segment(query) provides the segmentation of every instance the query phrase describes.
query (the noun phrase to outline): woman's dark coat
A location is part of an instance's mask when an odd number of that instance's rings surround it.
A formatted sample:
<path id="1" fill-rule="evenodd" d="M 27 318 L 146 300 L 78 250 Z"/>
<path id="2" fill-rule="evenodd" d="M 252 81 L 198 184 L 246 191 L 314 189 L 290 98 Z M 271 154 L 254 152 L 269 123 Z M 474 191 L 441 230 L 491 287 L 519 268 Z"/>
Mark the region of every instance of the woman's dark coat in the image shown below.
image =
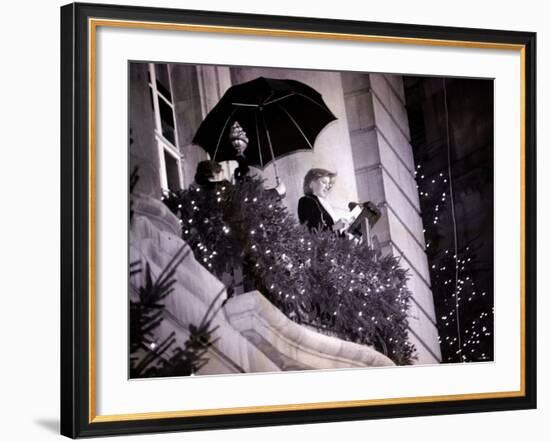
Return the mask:
<path id="1" fill-rule="evenodd" d="M 319 230 L 331 230 L 334 224 L 334 220 L 322 205 L 316 195 L 306 195 L 301 197 L 298 204 L 298 215 L 300 223 L 306 225 L 310 231 L 314 229 Z"/>

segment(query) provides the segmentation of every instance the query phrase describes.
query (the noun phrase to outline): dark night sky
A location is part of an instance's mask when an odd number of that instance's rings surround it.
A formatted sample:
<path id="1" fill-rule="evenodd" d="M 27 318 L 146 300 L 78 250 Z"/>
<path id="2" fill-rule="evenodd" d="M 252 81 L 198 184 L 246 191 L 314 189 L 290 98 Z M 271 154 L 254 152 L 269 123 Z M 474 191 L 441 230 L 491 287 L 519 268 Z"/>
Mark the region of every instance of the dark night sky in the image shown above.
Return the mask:
<path id="1" fill-rule="evenodd" d="M 494 101 L 492 80 L 422 77 L 405 77 L 406 99 L 415 161 L 430 271 L 442 350 L 443 362 L 493 360 L 493 353 L 493 111 Z"/>

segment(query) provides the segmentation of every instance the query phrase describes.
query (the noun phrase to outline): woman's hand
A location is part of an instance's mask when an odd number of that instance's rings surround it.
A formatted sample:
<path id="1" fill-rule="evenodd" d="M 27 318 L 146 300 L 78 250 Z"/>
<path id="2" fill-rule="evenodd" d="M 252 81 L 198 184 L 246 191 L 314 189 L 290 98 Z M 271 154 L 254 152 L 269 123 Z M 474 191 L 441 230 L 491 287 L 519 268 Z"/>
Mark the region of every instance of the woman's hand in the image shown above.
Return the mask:
<path id="1" fill-rule="evenodd" d="M 333 230 L 336 231 L 341 231 L 346 229 L 349 225 L 350 224 L 349 221 L 343 218 L 340 218 L 333 226 Z"/>

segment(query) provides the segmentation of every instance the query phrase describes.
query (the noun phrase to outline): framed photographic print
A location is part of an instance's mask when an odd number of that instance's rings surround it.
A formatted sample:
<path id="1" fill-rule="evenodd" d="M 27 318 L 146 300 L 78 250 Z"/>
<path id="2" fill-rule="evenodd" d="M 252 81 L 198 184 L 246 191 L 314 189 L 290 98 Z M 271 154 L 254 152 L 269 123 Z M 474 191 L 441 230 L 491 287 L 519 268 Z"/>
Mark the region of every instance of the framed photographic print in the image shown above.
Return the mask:
<path id="1" fill-rule="evenodd" d="M 536 404 L 535 221 L 535 33 L 87 4 L 71 4 L 61 8 L 62 199 L 61 264 L 61 433 L 74 437 L 305 423 L 534 408 Z"/>

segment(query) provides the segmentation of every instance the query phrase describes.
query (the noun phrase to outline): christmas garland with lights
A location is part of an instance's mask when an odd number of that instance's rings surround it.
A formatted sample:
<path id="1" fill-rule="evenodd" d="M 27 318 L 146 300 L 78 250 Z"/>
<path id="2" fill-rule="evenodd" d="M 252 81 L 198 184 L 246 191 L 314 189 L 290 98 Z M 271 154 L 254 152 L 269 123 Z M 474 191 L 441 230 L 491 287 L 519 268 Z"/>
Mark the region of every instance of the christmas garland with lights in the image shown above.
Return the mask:
<path id="1" fill-rule="evenodd" d="M 212 183 L 206 187 L 194 185 L 188 189 L 162 197 L 164 202 L 180 219 L 183 239 L 190 244 L 197 260 L 219 278 L 236 268 L 241 266 L 248 287 L 257 289 L 288 317 L 296 322 L 349 341 L 372 346 L 398 364 L 410 364 L 414 358 L 415 348 L 407 339 L 407 316 L 411 295 L 406 286 L 407 272 L 400 266 L 397 258 L 373 252 L 364 244 L 343 238 L 328 231 L 310 232 L 298 223 L 274 193 L 264 189 L 262 180 L 250 177 L 234 185 L 228 182 Z"/>
<path id="2" fill-rule="evenodd" d="M 211 325 L 217 311 L 213 312 L 214 307 L 222 292 L 213 299 L 199 325 L 189 324 L 188 330 L 189 336 L 181 348 L 178 344 L 175 331 L 159 341 L 159 329 L 165 317 L 164 299 L 172 293 L 176 282 L 175 271 L 189 253 L 187 246 L 180 248 L 156 278 L 153 277 L 149 263 L 138 260 L 131 262 L 129 266 L 129 278 L 142 277 L 140 283 L 134 286 L 135 294 L 129 298 L 130 326 L 130 340 L 129 364 L 130 378 L 166 377 L 175 376 L 189 376 L 195 374 L 208 363 L 207 351 L 218 340 L 212 336 L 217 328 Z M 130 176 L 130 206 L 129 219 L 132 226 L 134 213 L 133 208 L 133 192 L 139 180 L 138 168 L 135 167 Z"/>
<path id="3" fill-rule="evenodd" d="M 189 324 L 188 331 L 189 337 L 184 341 L 183 346 L 178 346 L 178 340 L 174 331 L 162 339 L 159 338 L 159 329 L 165 317 L 164 299 L 172 293 L 175 282 L 175 268 L 182 263 L 186 256 L 185 247 L 176 253 L 157 278 L 153 277 L 147 261 L 143 270 L 141 261 L 137 261 L 130 264 L 130 277 L 143 273 L 143 283 L 136 287 L 136 297 L 130 299 L 130 378 L 170 377 L 175 376 L 189 376 L 198 372 L 209 360 L 207 354 L 210 347 L 215 344 L 218 339 L 212 337 L 217 328 L 212 323 L 214 306 L 219 296 L 213 300 L 199 325 Z"/>

